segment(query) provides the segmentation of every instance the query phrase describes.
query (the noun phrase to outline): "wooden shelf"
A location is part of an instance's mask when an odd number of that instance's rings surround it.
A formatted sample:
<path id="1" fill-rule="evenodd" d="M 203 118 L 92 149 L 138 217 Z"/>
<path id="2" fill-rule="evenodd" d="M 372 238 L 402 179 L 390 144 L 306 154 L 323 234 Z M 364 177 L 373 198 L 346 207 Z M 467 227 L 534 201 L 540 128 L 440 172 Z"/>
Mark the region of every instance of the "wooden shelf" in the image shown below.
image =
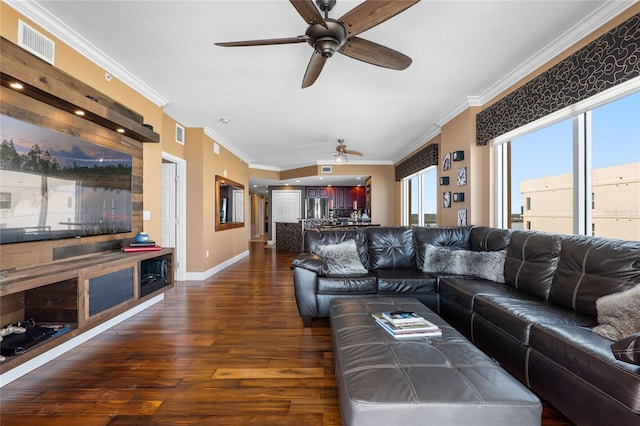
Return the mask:
<path id="1" fill-rule="evenodd" d="M 137 141 L 159 143 L 160 136 L 143 123 L 143 119 L 141 115 L 40 59 L 2 37 L 0 43 L 0 55 L 2 59 L 0 66 L 1 85 L 52 106 L 60 110 L 73 114 L 80 109 L 84 112 L 83 118 L 113 131 L 123 130 L 123 134 Z M 20 83 L 23 87 L 19 90 L 12 88 L 11 83 Z"/>

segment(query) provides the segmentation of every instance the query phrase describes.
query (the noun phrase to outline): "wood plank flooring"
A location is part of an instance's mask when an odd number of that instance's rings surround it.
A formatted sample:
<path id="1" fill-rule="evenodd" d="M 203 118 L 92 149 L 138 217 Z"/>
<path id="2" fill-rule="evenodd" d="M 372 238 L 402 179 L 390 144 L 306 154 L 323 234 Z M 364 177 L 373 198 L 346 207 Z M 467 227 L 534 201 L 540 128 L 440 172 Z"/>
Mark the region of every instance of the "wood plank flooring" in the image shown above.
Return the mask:
<path id="1" fill-rule="evenodd" d="M 329 324 L 326 320 L 314 321 L 312 328 L 304 328 L 296 310 L 290 265 L 294 255 L 263 247 L 265 243 L 251 243 L 250 256 L 204 281 L 180 282 L 166 294 L 165 300 L 122 323 L 8 385 L 0 390 L 0 425 L 49 425 L 82 426 L 105 425 L 264 425 L 328 426 L 341 424 L 335 384 Z M 545 404 L 543 426 L 571 425 L 557 411 Z"/>

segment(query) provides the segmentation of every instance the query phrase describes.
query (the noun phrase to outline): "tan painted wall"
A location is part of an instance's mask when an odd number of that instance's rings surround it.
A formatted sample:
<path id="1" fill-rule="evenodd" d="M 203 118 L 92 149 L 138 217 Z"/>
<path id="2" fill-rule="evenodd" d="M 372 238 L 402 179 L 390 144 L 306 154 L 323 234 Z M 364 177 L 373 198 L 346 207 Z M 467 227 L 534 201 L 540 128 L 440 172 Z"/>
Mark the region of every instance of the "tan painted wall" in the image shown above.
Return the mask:
<path id="1" fill-rule="evenodd" d="M 228 150 L 221 146 L 219 155 L 214 154 L 213 147 L 214 141 L 204 133 L 203 129 L 187 128 L 185 134 L 185 148 L 187 164 L 187 271 L 192 272 L 205 272 L 248 250 L 250 227 L 250 198 L 248 188 L 249 169 L 247 164 L 240 160 Z M 215 231 L 215 175 L 225 176 L 228 178 L 245 186 L 244 207 L 245 227 L 219 231 Z"/>

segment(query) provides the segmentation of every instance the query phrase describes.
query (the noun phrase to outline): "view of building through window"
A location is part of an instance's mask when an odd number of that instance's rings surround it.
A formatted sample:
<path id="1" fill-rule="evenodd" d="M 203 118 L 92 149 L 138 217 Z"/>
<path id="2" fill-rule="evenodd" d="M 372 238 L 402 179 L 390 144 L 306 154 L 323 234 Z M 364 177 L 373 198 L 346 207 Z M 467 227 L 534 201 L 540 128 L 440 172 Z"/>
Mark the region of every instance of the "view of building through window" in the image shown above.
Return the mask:
<path id="1" fill-rule="evenodd" d="M 530 229 L 567 234 L 574 234 L 579 220 L 585 220 L 584 233 L 605 237 L 640 240 L 640 92 L 636 92 L 582 114 L 581 118 L 573 117 L 512 140 L 510 144 L 510 173 L 507 190 L 510 194 L 510 228 L 515 229 Z M 585 123 L 585 137 L 581 133 L 574 135 L 574 119 Z M 577 173 L 585 183 L 585 187 L 573 188 Z M 584 161 L 574 161 L 574 153 L 584 152 Z M 584 208 L 574 208 L 574 200 L 584 200 Z M 574 163 L 586 165 L 574 170 Z"/>
<path id="2" fill-rule="evenodd" d="M 408 221 L 408 225 L 413 226 L 426 226 L 435 227 L 437 224 L 437 203 L 439 199 L 437 192 L 437 167 L 431 167 L 405 180 L 406 189 L 403 193 L 409 194 L 409 198 L 406 200 L 409 214 Z"/>

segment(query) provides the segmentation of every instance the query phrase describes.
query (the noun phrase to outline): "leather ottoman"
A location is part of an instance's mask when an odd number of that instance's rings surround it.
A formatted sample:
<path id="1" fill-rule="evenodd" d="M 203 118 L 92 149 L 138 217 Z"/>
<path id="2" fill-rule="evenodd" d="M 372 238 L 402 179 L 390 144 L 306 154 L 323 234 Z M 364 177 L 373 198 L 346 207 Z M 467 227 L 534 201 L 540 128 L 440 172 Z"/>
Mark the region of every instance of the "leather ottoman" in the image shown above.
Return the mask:
<path id="1" fill-rule="evenodd" d="M 339 400 L 343 424 L 347 426 L 383 426 L 407 424 L 452 425 L 541 425 L 542 404 L 536 396 L 431 310 L 415 299 L 399 297 L 379 298 L 333 299 L 330 306 L 331 329 Z M 414 311 L 442 328 L 442 337 L 396 339 L 381 328 L 372 317 L 372 313 L 395 310 Z"/>

